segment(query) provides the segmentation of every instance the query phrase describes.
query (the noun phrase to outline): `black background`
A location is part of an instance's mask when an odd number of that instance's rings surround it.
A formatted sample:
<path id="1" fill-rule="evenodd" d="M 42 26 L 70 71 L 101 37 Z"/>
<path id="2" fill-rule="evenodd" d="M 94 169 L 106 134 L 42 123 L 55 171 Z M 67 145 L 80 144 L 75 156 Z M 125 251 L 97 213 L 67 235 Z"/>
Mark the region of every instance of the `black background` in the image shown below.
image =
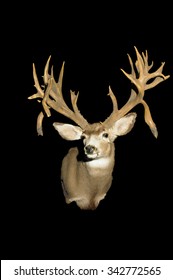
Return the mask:
<path id="1" fill-rule="evenodd" d="M 13 13 L 10 25 L 4 30 L 5 38 L 3 42 L 6 56 L 2 52 L 2 60 L 5 60 L 4 72 L 5 80 L 4 100 L 2 105 L 4 112 L 1 118 L 4 125 L 5 143 L 2 147 L 3 163 L 5 179 L 2 184 L 2 215 L 3 219 L 2 258 L 13 259 L 148 259 L 165 259 L 172 258 L 172 113 L 173 77 L 173 54 L 171 9 L 166 3 L 152 7 L 145 2 L 134 5 L 121 2 L 118 6 L 111 4 L 92 4 L 88 2 L 56 4 L 52 2 L 38 5 L 25 3 L 21 6 L 9 7 Z M 117 97 L 119 108 L 126 102 L 130 94 L 130 82 L 119 69 L 121 68 L 130 73 L 130 69 L 127 53 L 136 61 L 134 46 L 141 52 L 148 51 L 149 62 L 154 61 L 153 72 L 165 61 L 163 73 L 171 77 L 156 87 L 146 92 L 145 99 L 149 106 L 159 134 L 158 139 L 154 138 L 143 119 L 143 107 L 139 105 L 134 109 L 138 115 L 135 128 L 127 135 L 116 140 L 116 161 L 113 184 L 106 197 L 95 211 L 82 211 L 74 203 L 66 206 L 60 184 L 60 174 L 61 162 L 69 147 L 74 144 L 62 140 L 51 124 L 55 121 L 68 121 L 60 115 L 53 112 L 51 117 L 44 120 L 44 137 L 36 135 L 36 119 L 42 105 L 33 100 L 28 100 L 27 97 L 35 93 L 32 71 L 32 63 L 35 63 L 39 79 L 41 84 L 44 67 L 50 54 L 56 80 L 62 63 L 65 60 L 63 91 L 67 103 L 70 89 L 80 92 L 78 103 L 82 114 L 91 122 L 102 121 L 111 113 L 112 105 L 107 95 L 109 84 Z M 3 11 L 7 14 L 7 8 Z"/>

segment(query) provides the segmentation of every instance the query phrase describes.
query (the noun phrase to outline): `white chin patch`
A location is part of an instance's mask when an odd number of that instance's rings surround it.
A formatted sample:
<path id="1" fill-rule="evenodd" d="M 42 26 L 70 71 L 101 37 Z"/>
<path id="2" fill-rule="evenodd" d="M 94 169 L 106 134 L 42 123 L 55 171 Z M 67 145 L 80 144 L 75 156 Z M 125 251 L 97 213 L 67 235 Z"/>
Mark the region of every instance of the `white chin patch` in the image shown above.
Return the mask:
<path id="1" fill-rule="evenodd" d="M 98 154 L 96 153 L 92 154 L 86 154 L 86 156 L 90 159 L 94 159 L 98 157 Z"/>

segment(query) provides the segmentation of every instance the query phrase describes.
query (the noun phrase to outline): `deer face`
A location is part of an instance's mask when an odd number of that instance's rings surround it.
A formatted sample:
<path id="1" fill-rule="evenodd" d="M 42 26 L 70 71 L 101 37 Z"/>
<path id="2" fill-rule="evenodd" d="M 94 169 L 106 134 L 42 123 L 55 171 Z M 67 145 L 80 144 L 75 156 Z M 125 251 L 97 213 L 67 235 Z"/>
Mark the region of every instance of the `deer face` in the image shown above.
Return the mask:
<path id="1" fill-rule="evenodd" d="M 92 160 L 93 159 L 97 159 L 105 157 L 109 157 L 112 150 L 112 146 L 115 139 L 119 136 L 127 134 L 133 128 L 136 118 L 136 113 L 129 113 L 114 123 L 112 127 L 106 128 L 102 123 L 98 123 L 90 124 L 83 130 L 78 126 L 68 124 L 56 123 L 53 124 L 54 128 L 58 131 L 62 138 L 69 140 L 77 140 L 82 139 L 84 147 L 84 152 L 87 158 Z"/>
<path id="2" fill-rule="evenodd" d="M 89 159 L 93 159 L 100 158 L 106 155 L 109 155 L 110 153 L 112 143 L 109 138 L 109 135 L 108 130 L 105 129 L 103 125 L 99 123 L 96 123 L 91 125 L 83 131 L 81 137 L 83 140 L 84 148 L 84 152 L 87 158 Z"/>

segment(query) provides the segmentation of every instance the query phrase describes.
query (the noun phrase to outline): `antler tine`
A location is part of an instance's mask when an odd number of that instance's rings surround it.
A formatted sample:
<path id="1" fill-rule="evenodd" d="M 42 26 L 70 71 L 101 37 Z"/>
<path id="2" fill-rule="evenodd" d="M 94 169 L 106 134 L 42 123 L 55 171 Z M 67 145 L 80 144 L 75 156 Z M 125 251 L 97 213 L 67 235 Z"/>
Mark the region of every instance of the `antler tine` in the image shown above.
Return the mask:
<path id="1" fill-rule="evenodd" d="M 118 111 L 118 105 L 117 100 L 114 94 L 113 93 L 113 92 L 110 86 L 109 85 L 109 90 L 108 97 L 109 95 L 111 99 L 113 104 L 113 111 L 116 112 Z"/>
<path id="2" fill-rule="evenodd" d="M 32 95 L 33 96 L 29 96 L 28 99 L 32 99 L 39 98 L 43 99 L 44 97 L 44 92 L 41 87 L 39 83 L 38 78 L 36 72 L 35 65 L 33 62 L 33 71 L 34 85 L 37 90 L 37 93 Z M 42 124 L 44 116 L 44 113 L 41 111 L 38 116 L 37 119 L 37 123 L 36 127 L 38 135 L 43 135 Z M 46 82 L 45 78 L 44 81 Z M 41 101 L 39 100 L 38 100 L 39 102 Z"/>
<path id="3" fill-rule="evenodd" d="M 51 59 L 51 55 L 50 55 L 45 66 L 44 70 L 44 74 L 43 78 L 44 80 L 44 84 L 47 85 L 48 83 L 49 78 L 50 80 L 50 76 L 48 72 L 50 60 Z"/>
<path id="4" fill-rule="evenodd" d="M 42 124 L 44 113 L 44 111 L 49 118 L 51 115 L 50 109 L 53 109 L 59 113 L 67 117 L 73 121 L 77 124 L 83 129 L 88 125 L 88 123 L 86 119 L 82 116 L 77 106 L 77 101 L 79 93 L 75 94 L 75 92 L 71 91 L 70 90 L 71 97 L 71 101 L 73 110 L 70 109 L 65 102 L 63 98 L 62 89 L 62 83 L 63 79 L 64 67 L 65 62 L 63 62 L 59 75 L 58 82 L 55 81 L 53 73 L 53 66 L 51 69 L 51 74 L 48 73 L 49 65 L 51 56 L 50 55 L 45 66 L 44 71 L 43 82 L 44 80 L 44 89 L 42 89 L 39 83 L 34 63 L 33 64 L 33 71 L 34 85 L 37 89 L 37 93 L 27 98 L 29 99 L 33 99 L 38 98 L 42 99 L 42 105 L 44 110 L 38 115 L 37 122 L 37 131 L 38 135 L 43 135 Z M 46 90 L 45 88 L 46 85 Z"/>
<path id="5" fill-rule="evenodd" d="M 138 92 L 132 89 L 130 97 L 125 105 L 119 110 L 113 109 L 113 111 L 109 117 L 104 121 L 104 125 L 109 127 L 113 125 L 113 123 L 128 113 L 132 108 L 141 103 L 144 107 L 144 117 L 145 121 L 148 125 L 150 127 L 151 131 L 156 138 L 157 138 L 158 134 L 156 126 L 152 119 L 149 107 L 145 101 L 143 99 L 145 91 L 158 85 L 159 83 L 164 81 L 170 77 L 170 75 L 165 76 L 162 72 L 163 70 L 164 62 L 162 62 L 160 67 L 154 72 L 149 74 L 149 70 L 153 67 L 153 61 L 149 66 L 148 63 L 148 55 L 147 51 L 141 55 L 138 51 L 136 47 L 134 47 L 136 53 L 137 59 L 135 63 L 136 69 L 136 71 L 135 71 L 131 57 L 128 54 L 129 61 L 131 68 L 131 73 L 129 74 L 122 69 L 121 70 L 125 75 L 136 87 Z M 147 83 L 147 82 L 152 79 L 151 83 Z"/>

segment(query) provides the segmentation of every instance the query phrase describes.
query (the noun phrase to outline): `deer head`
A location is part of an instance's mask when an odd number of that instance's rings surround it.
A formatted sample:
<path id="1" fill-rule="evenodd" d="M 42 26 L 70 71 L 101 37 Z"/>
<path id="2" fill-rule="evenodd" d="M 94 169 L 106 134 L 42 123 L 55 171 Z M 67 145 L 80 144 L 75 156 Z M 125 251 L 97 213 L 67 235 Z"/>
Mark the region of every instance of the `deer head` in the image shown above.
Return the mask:
<path id="1" fill-rule="evenodd" d="M 110 85 L 108 94 L 112 100 L 113 110 L 109 117 L 102 122 L 94 123 L 90 124 L 81 114 L 77 106 L 78 93 L 70 91 L 72 108 L 71 110 L 64 100 L 62 92 L 62 84 L 64 68 L 64 62 L 59 75 L 58 83 L 54 80 L 53 67 L 49 75 L 49 70 L 50 56 L 45 66 L 43 79 L 45 83 L 43 87 L 40 86 L 36 72 L 35 66 L 33 63 L 33 73 L 34 81 L 37 93 L 27 98 L 41 100 L 43 109 L 38 116 L 37 123 L 37 131 L 38 135 L 43 135 L 42 124 L 44 115 L 51 116 L 51 109 L 65 116 L 74 122 L 75 125 L 64 123 L 55 122 L 53 125 L 63 139 L 72 141 L 82 139 L 83 143 L 82 154 L 78 148 L 79 147 L 71 148 L 62 161 L 61 174 L 61 180 L 63 192 L 65 197 L 66 203 L 70 203 L 74 201 L 82 209 L 96 209 L 100 202 L 106 195 L 112 183 L 112 174 L 115 163 L 115 139 L 130 132 L 134 125 L 136 118 L 136 112 L 130 112 L 137 104 L 142 104 L 144 108 L 144 118 L 152 133 L 157 138 L 158 134 L 156 126 L 151 116 L 150 110 L 147 104 L 143 99 L 145 91 L 152 88 L 169 78 L 162 73 L 165 62 L 154 72 L 148 73 L 154 64 L 148 65 L 148 55 L 147 51 L 141 55 L 135 46 L 135 50 L 137 58 L 134 66 L 131 57 L 128 55 L 132 73 L 128 74 L 122 69 L 122 71 L 135 87 L 131 92 L 129 99 L 123 107 L 119 109 L 116 98 L 112 91 Z"/>

